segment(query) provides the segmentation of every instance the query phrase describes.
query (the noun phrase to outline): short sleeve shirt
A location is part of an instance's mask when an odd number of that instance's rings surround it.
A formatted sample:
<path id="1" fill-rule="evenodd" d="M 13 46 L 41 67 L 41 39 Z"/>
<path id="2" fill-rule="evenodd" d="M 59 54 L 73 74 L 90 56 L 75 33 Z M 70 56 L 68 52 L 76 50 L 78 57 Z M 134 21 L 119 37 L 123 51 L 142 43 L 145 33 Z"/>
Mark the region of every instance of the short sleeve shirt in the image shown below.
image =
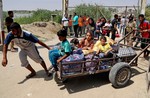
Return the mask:
<path id="1" fill-rule="evenodd" d="M 114 30 L 114 26 L 117 25 L 118 22 L 117 19 L 113 19 L 112 22 L 112 27 Z"/>
<path id="2" fill-rule="evenodd" d="M 63 26 L 68 26 L 68 24 L 69 20 L 65 17 L 63 17 L 62 22 L 63 22 Z"/>
<path id="3" fill-rule="evenodd" d="M 8 33 L 8 34 L 4 42 L 4 44 L 8 45 L 11 41 L 12 39 L 16 45 L 22 49 L 28 48 L 29 47 L 35 43 L 37 43 L 39 41 L 38 38 L 37 38 L 30 33 L 31 32 L 26 31 L 22 31 L 21 36 L 19 37 L 12 34 L 12 32 Z"/>
<path id="4" fill-rule="evenodd" d="M 73 22 L 74 20 L 73 25 L 78 25 L 78 16 L 76 15 L 75 17 L 74 15 Z"/>
<path id="5" fill-rule="evenodd" d="M 81 16 L 78 20 L 78 23 L 80 27 L 84 26 L 84 22 L 83 24 L 84 21 L 82 17 Z"/>
<path id="6" fill-rule="evenodd" d="M 105 43 L 107 44 L 103 46 L 100 44 L 98 48 L 104 53 L 110 49 L 111 47 L 109 43 Z"/>
<path id="7" fill-rule="evenodd" d="M 12 23 L 13 23 L 13 19 L 11 17 L 7 17 L 5 20 L 6 23 L 8 24 L 7 27 L 8 32 L 12 31 L 10 29 L 11 22 Z"/>
<path id="8" fill-rule="evenodd" d="M 62 41 L 61 44 L 60 50 L 60 54 L 63 56 L 67 53 L 71 53 L 71 46 L 68 40 L 64 40 L 66 41 Z"/>
<path id="9" fill-rule="evenodd" d="M 149 22 L 145 20 L 144 22 L 140 23 L 139 28 L 141 30 L 143 30 L 150 29 Z M 149 32 L 144 32 L 140 34 L 143 36 L 141 37 L 145 38 L 149 38 L 150 35 Z"/>

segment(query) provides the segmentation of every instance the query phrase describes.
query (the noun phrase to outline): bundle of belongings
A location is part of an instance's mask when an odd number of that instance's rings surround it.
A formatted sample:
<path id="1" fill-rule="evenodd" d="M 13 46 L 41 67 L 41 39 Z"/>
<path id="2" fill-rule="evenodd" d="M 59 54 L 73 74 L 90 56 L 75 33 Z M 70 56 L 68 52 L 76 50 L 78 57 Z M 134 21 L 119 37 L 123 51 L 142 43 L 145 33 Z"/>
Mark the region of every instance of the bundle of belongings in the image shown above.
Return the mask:
<path id="1" fill-rule="evenodd" d="M 80 49 L 73 50 L 73 53 L 62 61 L 63 74 L 69 75 L 67 74 L 72 74 L 76 73 L 81 72 L 82 65 L 83 64 L 79 62 L 82 61 L 84 61 L 84 55 L 82 51 L 82 49 L 78 48 Z"/>

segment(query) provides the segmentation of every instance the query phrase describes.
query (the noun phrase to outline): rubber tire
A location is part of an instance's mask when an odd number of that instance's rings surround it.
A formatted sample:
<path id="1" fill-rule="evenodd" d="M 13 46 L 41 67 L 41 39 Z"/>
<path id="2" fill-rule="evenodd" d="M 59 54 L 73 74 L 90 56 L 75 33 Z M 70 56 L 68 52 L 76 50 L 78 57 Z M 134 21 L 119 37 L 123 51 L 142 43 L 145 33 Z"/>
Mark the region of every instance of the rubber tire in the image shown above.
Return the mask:
<path id="1" fill-rule="evenodd" d="M 112 84 L 115 88 L 118 88 L 125 87 L 129 81 L 131 77 L 131 69 L 129 65 L 127 64 L 129 63 L 122 62 L 118 62 L 120 63 L 116 63 L 111 69 L 109 75 L 109 79 Z M 123 82 L 123 83 L 120 82 L 119 84 L 116 79 L 117 77 L 117 76 L 121 70 L 124 70 L 122 69 L 127 69 L 128 70 L 128 74 L 127 77 Z"/>

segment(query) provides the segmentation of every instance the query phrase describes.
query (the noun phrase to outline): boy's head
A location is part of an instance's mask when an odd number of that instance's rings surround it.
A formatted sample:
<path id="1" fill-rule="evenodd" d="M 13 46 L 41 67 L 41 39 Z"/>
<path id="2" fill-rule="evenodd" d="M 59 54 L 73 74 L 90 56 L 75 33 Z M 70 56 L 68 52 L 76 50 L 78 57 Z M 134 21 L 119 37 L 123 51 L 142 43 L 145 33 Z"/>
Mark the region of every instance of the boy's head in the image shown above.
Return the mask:
<path id="1" fill-rule="evenodd" d="M 20 34 L 21 30 L 21 26 L 16 22 L 13 22 L 10 26 L 10 28 L 12 32 L 13 35 L 17 35 Z"/>
<path id="2" fill-rule="evenodd" d="M 57 35 L 60 41 L 61 41 L 65 40 L 67 35 L 67 31 L 65 30 L 61 30 L 57 32 Z"/>
<path id="3" fill-rule="evenodd" d="M 145 18 L 143 14 L 140 14 L 138 17 L 140 22 L 143 22 Z"/>
<path id="4" fill-rule="evenodd" d="M 9 18 L 10 17 L 14 17 L 13 11 L 8 11 Z"/>
<path id="5" fill-rule="evenodd" d="M 116 13 L 114 16 L 115 19 L 118 19 L 118 15 Z"/>

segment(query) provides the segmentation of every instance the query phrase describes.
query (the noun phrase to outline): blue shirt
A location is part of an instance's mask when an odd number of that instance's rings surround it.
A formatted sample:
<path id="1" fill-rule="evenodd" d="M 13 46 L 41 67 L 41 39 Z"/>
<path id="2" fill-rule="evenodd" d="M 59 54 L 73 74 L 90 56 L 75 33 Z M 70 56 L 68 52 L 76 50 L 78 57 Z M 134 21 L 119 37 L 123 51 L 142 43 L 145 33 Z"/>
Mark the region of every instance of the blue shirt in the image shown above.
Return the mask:
<path id="1" fill-rule="evenodd" d="M 76 15 L 75 17 L 74 15 L 73 22 L 74 20 L 73 25 L 78 25 L 78 16 Z"/>
<path id="2" fill-rule="evenodd" d="M 8 33 L 8 34 L 4 42 L 4 44 L 8 45 L 11 41 L 11 40 L 15 41 L 13 42 L 22 49 L 22 48 L 26 48 L 34 44 L 35 43 L 37 43 L 39 41 L 38 38 L 37 38 L 30 33 L 31 32 L 26 31 L 22 31 L 20 36 L 19 37 L 15 35 L 12 34 L 12 32 Z"/>
<path id="3" fill-rule="evenodd" d="M 71 46 L 68 40 L 64 40 L 66 41 L 62 41 L 61 44 L 61 49 L 59 50 L 61 55 L 63 56 L 67 53 L 71 53 Z"/>

